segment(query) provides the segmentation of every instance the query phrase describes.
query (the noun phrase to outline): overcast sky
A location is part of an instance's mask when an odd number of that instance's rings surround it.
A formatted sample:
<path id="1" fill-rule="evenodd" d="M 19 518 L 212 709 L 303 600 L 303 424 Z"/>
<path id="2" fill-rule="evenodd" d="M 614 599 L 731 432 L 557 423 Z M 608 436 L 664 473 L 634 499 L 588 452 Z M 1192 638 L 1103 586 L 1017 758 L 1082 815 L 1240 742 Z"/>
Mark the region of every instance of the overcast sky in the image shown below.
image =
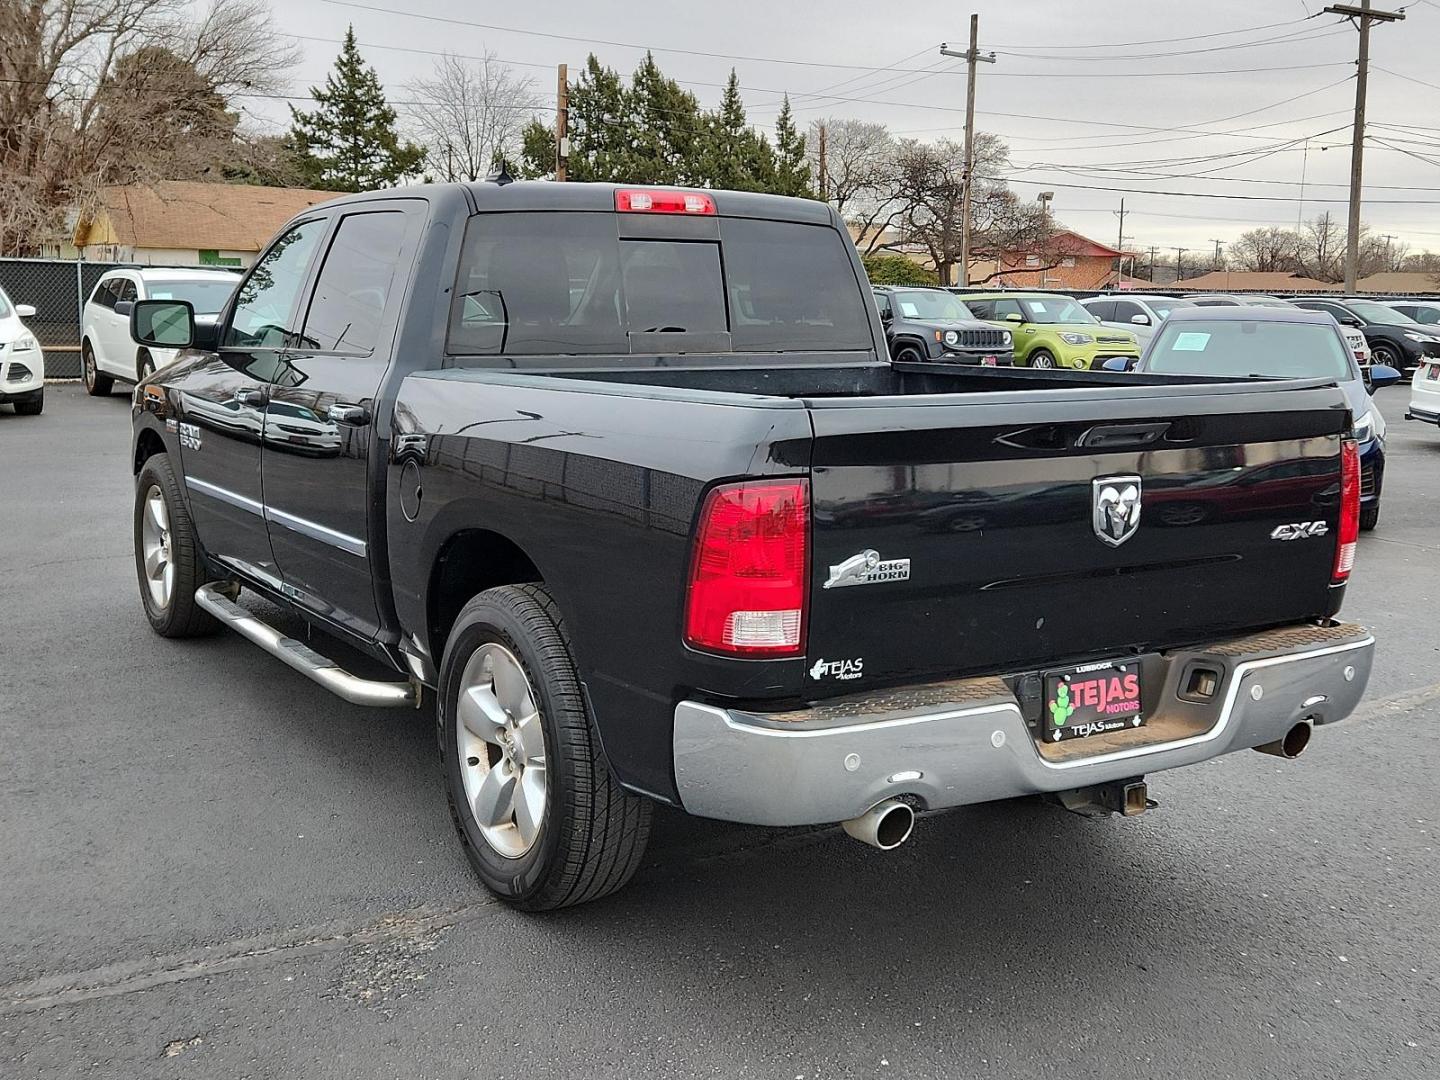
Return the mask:
<path id="1" fill-rule="evenodd" d="M 939 43 L 965 48 L 970 10 L 980 13 L 980 47 L 997 52 L 998 64 L 981 66 L 976 126 L 1000 135 L 1010 144 L 1015 190 L 1024 197 L 1053 189 L 1055 216 L 1072 228 L 1112 245 L 1118 237 L 1118 201 L 1125 198 L 1127 248 L 1188 246 L 1187 261 L 1257 224 L 1295 225 L 1304 175 L 1304 217 L 1331 209 L 1344 220 L 1357 33 L 1314 0 L 1107 0 L 1015 0 L 971 3 L 747 0 L 650 5 L 629 0 L 543 0 L 505 5 L 428 0 L 274 0 L 275 21 L 304 51 L 288 93 L 302 95 L 326 75 L 348 22 L 395 102 L 405 101 L 405 83 L 426 76 L 438 51 L 477 55 L 488 50 L 533 76 L 543 99 L 553 103 L 557 62 L 580 66 L 589 52 L 627 75 L 650 47 L 663 70 L 712 106 L 732 65 L 737 70 L 752 122 L 769 127 L 785 91 L 802 120 L 851 116 L 886 123 L 894 132 L 924 139 L 962 136 L 964 95 L 963 62 L 941 58 Z M 1372 135 L 1398 149 L 1367 141 L 1365 219 L 1377 233 L 1395 234 L 1414 249 L 1440 250 L 1440 18 L 1440 0 L 1410 0 L 1406 21 L 1373 30 L 1368 114 Z M 287 116 L 283 101 L 246 101 L 257 126 L 279 130 Z M 1249 196 L 1245 199 L 1160 195 L 1156 191 Z"/>

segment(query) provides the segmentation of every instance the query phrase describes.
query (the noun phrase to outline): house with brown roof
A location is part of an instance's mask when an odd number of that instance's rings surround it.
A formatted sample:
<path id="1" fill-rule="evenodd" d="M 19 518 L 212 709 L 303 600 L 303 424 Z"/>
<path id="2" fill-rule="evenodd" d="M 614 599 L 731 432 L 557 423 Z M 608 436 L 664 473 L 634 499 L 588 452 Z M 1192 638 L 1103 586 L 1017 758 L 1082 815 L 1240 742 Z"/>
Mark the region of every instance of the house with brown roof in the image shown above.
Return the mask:
<path id="1" fill-rule="evenodd" d="M 1272 272 L 1219 270 L 1178 281 L 1169 287 L 1177 290 L 1196 291 L 1277 293 L 1342 291 L 1340 285 L 1308 278 L 1288 272 Z"/>
<path id="2" fill-rule="evenodd" d="M 283 188 L 181 181 L 166 181 L 145 185 L 103 187 L 97 209 L 78 220 L 73 241 L 85 260 L 139 263 L 146 265 L 197 265 L 248 266 L 281 225 L 305 208 L 337 197 L 337 192 L 297 188 Z"/>
<path id="3" fill-rule="evenodd" d="M 971 281 L 991 277 L 987 284 L 997 287 L 1043 289 L 1101 289 L 1116 279 L 1115 259 L 1133 259 L 1134 253 L 1124 252 L 1067 229 L 1060 229 L 1051 235 L 1039 250 L 1025 249 L 1005 252 L 987 265 L 971 268 Z"/>
<path id="4" fill-rule="evenodd" d="M 1419 294 L 1440 292 L 1440 272 L 1414 271 L 1393 271 L 1373 274 L 1357 281 L 1357 291 L 1364 293 L 1389 294 Z"/>

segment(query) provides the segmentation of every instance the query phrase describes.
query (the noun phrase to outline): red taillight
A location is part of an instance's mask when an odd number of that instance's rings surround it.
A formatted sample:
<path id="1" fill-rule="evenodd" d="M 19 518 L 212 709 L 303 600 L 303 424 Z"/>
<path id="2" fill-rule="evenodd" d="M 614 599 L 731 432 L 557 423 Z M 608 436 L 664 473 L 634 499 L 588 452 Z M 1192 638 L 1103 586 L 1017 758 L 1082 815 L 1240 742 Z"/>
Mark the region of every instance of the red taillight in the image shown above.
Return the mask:
<path id="1" fill-rule="evenodd" d="M 685 641 L 694 648 L 736 655 L 793 656 L 804 651 L 806 592 L 808 577 L 808 482 L 804 480 L 757 480 L 720 486 L 710 492 L 702 509 L 690 573 L 685 624 Z"/>
<path id="2" fill-rule="evenodd" d="M 1359 533 L 1361 479 L 1358 446 L 1353 439 L 1344 439 L 1341 445 L 1341 487 L 1338 537 L 1332 575 L 1332 583 L 1339 584 L 1346 581 L 1353 567 Z"/>
<path id="3" fill-rule="evenodd" d="M 623 212 L 634 212 L 702 215 L 715 215 L 717 211 L 713 198 L 706 193 L 693 191 L 654 189 L 617 189 L 615 193 L 615 210 Z"/>

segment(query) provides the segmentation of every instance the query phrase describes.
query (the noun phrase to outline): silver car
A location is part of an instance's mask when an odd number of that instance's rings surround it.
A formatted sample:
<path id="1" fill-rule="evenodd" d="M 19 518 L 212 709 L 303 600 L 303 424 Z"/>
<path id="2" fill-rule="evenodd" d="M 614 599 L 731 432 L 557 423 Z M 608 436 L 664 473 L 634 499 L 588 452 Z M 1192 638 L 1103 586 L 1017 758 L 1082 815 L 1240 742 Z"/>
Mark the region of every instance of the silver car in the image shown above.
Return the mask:
<path id="1" fill-rule="evenodd" d="M 1194 301 L 1161 295 L 1127 293 L 1123 295 L 1112 294 L 1081 299 L 1080 304 L 1105 325 L 1130 331 L 1136 335 L 1142 345 L 1152 337 L 1156 329 L 1174 309 L 1196 306 Z"/>

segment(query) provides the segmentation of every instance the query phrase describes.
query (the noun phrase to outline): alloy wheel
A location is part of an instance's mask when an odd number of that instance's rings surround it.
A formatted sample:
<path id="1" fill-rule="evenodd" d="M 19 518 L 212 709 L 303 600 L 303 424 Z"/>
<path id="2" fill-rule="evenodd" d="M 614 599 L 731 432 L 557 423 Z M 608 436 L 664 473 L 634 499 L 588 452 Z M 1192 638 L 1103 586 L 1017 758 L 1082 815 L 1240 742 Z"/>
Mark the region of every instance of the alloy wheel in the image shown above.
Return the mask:
<path id="1" fill-rule="evenodd" d="M 505 858 L 520 858 L 534 846 L 543 824 L 548 798 L 545 737 L 532 686 L 516 656 L 499 643 L 483 643 L 470 658 L 462 673 L 455 728 L 467 808 L 488 844 Z"/>
<path id="2" fill-rule="evenodd" d="M 162 611 L 169 608 L 174 590 L 175 569 L 170 550 L 170 519 L 165 499 L 158 485 L 151 485 L 145 495 L 145 506 L 141 524 L 141 545 L 145 578 L 151 601 L 156 610 Z"/>

